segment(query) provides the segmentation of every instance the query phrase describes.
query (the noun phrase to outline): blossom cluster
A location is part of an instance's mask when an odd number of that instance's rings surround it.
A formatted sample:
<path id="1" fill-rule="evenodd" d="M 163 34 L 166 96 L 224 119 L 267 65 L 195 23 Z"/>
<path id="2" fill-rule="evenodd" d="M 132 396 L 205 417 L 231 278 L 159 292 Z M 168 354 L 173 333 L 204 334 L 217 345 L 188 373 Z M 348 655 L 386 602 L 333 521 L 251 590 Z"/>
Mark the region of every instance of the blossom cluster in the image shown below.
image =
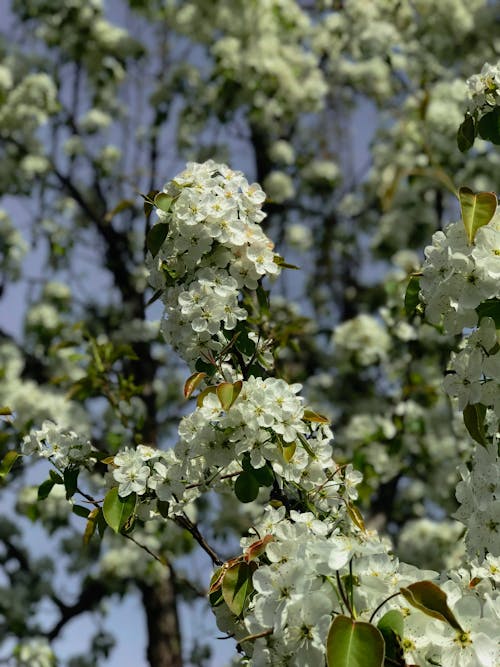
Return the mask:
<path id="1" fill-rule="evenodd" d="M 467 79 L 468 92 L 471 99 L 472 110 L 479 109 L 486 109 L 490 107 L 495 107 L 500 105 L 500 61 L 493 65 L 489 63 L 484 64 L 479 74 L 475 74 Z"/>
<path id="2" fill-rule="evenodd" d="M 232 407 L 224 409 L 216 392 L 208 393 L 194 412 L 184 417 L 179 426 L 179 440 L 174 449 L 165 452 L 141 445 L 134 449 L 125 449 L 114 457 L 112 476 L 118 484 L 118 495 L 125 497 L 133 492 L 141 496 L 154 496 L 163 501 L 171 502 L 177 500 L 184 503 L 193 500 L 207 484 L 216 489 L 221 484 L 225 485 L 242 470 L 242 460 L 247 455 L 251 468 L 258 470 L 270 464 L 273 472 L 284 482 L 299 485 L 307 494 L 311 505 L 326 511 L 338 510 L 345 500 L 357 498 L 356 486 L 361 480 L 361 475 L 349 466 L 344 470 L 336 469 L 331 450 L 332 432 L 326 424 L 305 421 L 303 399 L 297 395 L 301 385 L 289 385 L 283 380 L 272 378 L 265 379 L 251 377 L 242 383 L 241 391 Z"/>
<path id="3" fill-rule="evenodd" d="M 457 485 L 456 496 L 460 506 L 455 514 L 456 518 L 466 525 L 467 531 L 465 540 L 469 554 L 477 555 L 481 560 L 487 552 L 496 557 L 500 556 L 500 458 L 498 454 L 498 444 L 494 442 L 484 446 L 476 446 L 470 467 L 464 465 L 459 468 L 462 479 Z"/>
<path id="4" fill-rule="evenodd" d="M 437 664 L 447 667 L 476 664 L 485 667 L 496 667 L 500 656 L 497 635 L 500 598 L 497 591 L 499 558 L 490 557 L 481 566 L 474 562 L 469 570 L 458 570 L 440 584 L 461 629 L 453 628 L 409 606 L 398 591 L 418 580 L 438 581 L 438 573 L 402 563 L 390 553 L 390 544 L 380 540 L 375 533 L 340 529 L 330 519 L 318 520 L 313 514 L 291 511 L 288 517 L 283 507 L 276 510 L 268 507 L 261 522 L 256 527 L 258 534 L 268 536 L 265 562 L 259 564 L 252 579 L 255 591 L 242 621 L 230 615 L 223 604 L 214 609 L 220 629 L 241 640 L 248 636 L 257 637 L 253 642 L 241 641 L 242 646 L 248 657 L 247 664 L 256 667 L 270 665 L 311 666 L 324 664 L 328 629 L 335 614 L 348 612 L 338 588 L 340 581 L 352 581 L 352 602 L 358 620 L 378 622 L 385 612 L 391 609 L 400 611 L 405 618 L 402 645 L 407 662 L 417 664 Z M 372 615 L 383 600 L 388 601 L 372 620 Z M 249 547 L 252 538 L 243 538 L 242 547 Z"/>
<path id="5" fill-rule="evenodd" d="M 24 455 L 31 455 L 35 454 L 43 458 L 50 459 L 58 469 L 63 470 L 68 467 L 85 465 L 93 448 L 89 440 L 73 431 L 64 432 L 52 422 L 45 420 L 42 425 L 41 429 L 33 430 L 22 439 L 21 450 Z"/>
<path id="6" fill-rule="evenodd" d="M 432 239 L 432 245 L 425 248 L 425 260 L 420 284 L 422 295 L 426 304 L 426 317 L 431 323 L 438 324 L 442 323 L 446 331 L 453 334 L 461 333 L 463 329 L 475 327 L 478 322 L 477 308 L 482 302 L 500 296 L 498 281 L 500 274 L 500 227 L 498 221 L 495 217 L 489 224 L 480 228 L 477 232 L 473 244 L 468 243 L 464 227 L 461 222 L 452 223 L 443 231 L 436 232 Z"/>
<path id="7" fill-rule="evenodd" d="M 150 285 L 163 291 L 162 297 L 165 304 L 165 319 L 161 328 L 166 340 L 188 361 L 199 359 L 203 348 L 219 350 L 227 343 L 222 330 L 233 330 L 239 321 L 247 318 L 247 312 L 239 303 L 240 291 L 245 288 L 252 290 L 257 288 L 259 280 L 266 275 L 277 275 L 280 271 L 273 250 L 273 244 L 258 225 L 266 217 L 261 208 L 266 196 L 257 184 L 249 184 L 241 172 L 232 171 L 226 166 L 210 160 L 202 164 L 189 163 L 186 169 L 165 186 L 163 192 L 173 200 L 168 211 L 157 208 L 158 224 L 168 224 L 168 234 L 155 257 L 149 255 Z"/>

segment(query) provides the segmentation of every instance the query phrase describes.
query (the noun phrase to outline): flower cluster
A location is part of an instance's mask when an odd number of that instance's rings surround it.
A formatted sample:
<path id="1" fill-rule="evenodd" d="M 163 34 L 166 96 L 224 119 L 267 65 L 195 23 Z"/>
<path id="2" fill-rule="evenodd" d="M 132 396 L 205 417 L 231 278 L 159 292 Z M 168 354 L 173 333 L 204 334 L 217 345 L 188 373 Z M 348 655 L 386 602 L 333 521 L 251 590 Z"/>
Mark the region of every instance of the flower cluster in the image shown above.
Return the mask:
<path id="1" fill-rule="evenodd" d="M 335 329 L 332 340 L 339 357 L 348 356 L 353 362 L 362 366 L 366 366 L 385 360 L 391 344 L 390 337 L 383 325 L 378 322 L 374 317 L 366 314 L 361 314 L 350 320 L 345 321 Z"/>
<path id="2" fill-rule="evenodd" d="M 470 469 L 464 465 L 459 468 L 463 480 L 457 485 L 456 496 L 461 505 L 454 516 L 467 526 L 466 541 L 467 549 L 472 556 L 478 554 L 481 560 L 487 552 L 495 556 L 500 556 L 500 459 L 498 455 L 498 446 L 496 442 L 485 447 L 477 446 L 474 453 Z"/>
<path id="3" fill-rule="evenodd" d="M 304 410 L 303 399 L 297 395 L 301 385 L 289 385 L 283 380 L 272 378 L 265 379 L 251 377 L 242 383 L 241 391 L 233 404 L 224 409 L 216 392 L 207 393 L 195 411 L 182 419 L 179 428 L 179 440 L 175 448 L 165 452 L 140 445 L 135 450 L 125 449 L 114 457 L 112 476 L 118 484 L 118 494 L 124 498 L 132 492 L 140 496 L 155 496 L 162 501 L 186 503 L 194 499 L 208 485 L 215 489 L 221 484 L 225 485 L 242 470 L 242 461 L 246 456 L 251 469 L 262 471 L 270 464 L 272 470 L 282 481 L 301 486 L 308 496 L 311 504 L 325 511 L 341 508 L 344 499 L 349 500 L 357 497 L 356 487 L 362 476 L 349 466 L 343 471 L 337 469 L 333 460 L 331 446 L 332 432 L 326 424 L 307 421 L 308 415 Z"/>
<path id="4" fill-rule="evenodd" d="M 469 95 L 472 101 L 472 110 L 500 106 L 500 61 L 494 65 L 487 63 L 484 64 L 479 74 L 475 74 L 467 79 L 467 83 Z"/>
<path id="5" fill-rule="evenodd" d="M 71 466 L 79 466 L 84 465 L 93 449 L 90 442 L 85 438 L 72 431 L 64 432 L 52 422 L 45 420 L 42 425 L 42 429 L 32 430 L 28 435 L 23 438 L 21 448 L 23 455 L 31 455 L 35 454 L 43 458 L 50 459 L 58 469 L 63 470 Z"/>
<path id="6" fill-rule="evenodd" d="M 168 212 L 158 208 L 158 225 L 168 225 L 168 233 L 157 254 L 149 257 L 150 282 L 154 288 L 162 290 L 165 307 L 165 318 L 162 328 L 166 340 L 188 361 L 199 359 L 202 348 L 219 350 L 227 343 L 222 330 L 233 330 L 239 321 L 246 318 L 247 312 L 239 303 L 240 289 L 257 289 L 259 279 L 266 275 L 278 275 L 280 268 L 276 262 L 272 243 L 258 225 L 266 215 L 260 210 L 266 196 L 257 184 L 250 185 L 241 173 L 210 160 L 202 164 L 189 163 L 186 169 L 165 186 L 163 192 L 172 200 Z"/>
<path id="7" fill-rule="evenodd" d="M 446 331 L 455 334 L 461 333 L 463 329 L 475 327 L 478 321 L 476 309 L 483 301 L 500 296 L 498 281 L 500 274 L 500 228 L 495 217 L 489 224 L 479 229 L 472 244 L 468 243 L 464 227 L 461 222 L 451 224 L 443 231 L 438 231 L 433 236 L 432 245 L 425 248 L 425 260 L 420 284 L 423 298 L 426 304 L 426 317 L 431 323 L 438 324 L 442 322 Z"/>

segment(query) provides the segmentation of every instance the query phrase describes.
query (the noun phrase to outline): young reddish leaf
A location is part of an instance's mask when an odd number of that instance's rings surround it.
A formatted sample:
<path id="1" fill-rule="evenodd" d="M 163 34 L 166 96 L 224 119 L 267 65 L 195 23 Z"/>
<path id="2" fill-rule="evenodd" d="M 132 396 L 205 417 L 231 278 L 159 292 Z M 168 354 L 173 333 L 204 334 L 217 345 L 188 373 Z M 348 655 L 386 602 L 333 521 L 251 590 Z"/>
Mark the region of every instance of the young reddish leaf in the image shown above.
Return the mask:
<path id="1" fill-rule="evenodd" d="M 204 400 L 207 395 L 211 393 L 216 393 L 217 387 L 215 386 L 208 386 L 201 392 L 200 393 L 197 398 L 197 407 L 202 407 L 203 403 Z"/>
<path id="2" fill-rule="evenodd" d="M 198 372 L 191 375 L 186 381 L 184 388 L 184 396 L 187 400 L 199 385 L 201 382 L 207 375 L 205 372 Z"/>
<path id="3" fill-rule="evenodd" d="M 437 585 L 430 581 L 425 580 L 411 584 L 407 587 L 402 587 L 400 591 L 407 601 L 413 606 L 428 615 L 432 617 L 447 623 L 453 628 L 459 632 L 463 632 L 463 630 L 447 604 L 447 595 Z"/>
<path id="4" fill-rule="evenodd" d="M 107 493 L 104 499 L 102 510 L 104 518 L 107 524 L 117 533 L 121 532 L 133 514 L 136 506 L 136 494 L 132 493 L 123 498 L 118 495 L 118 487 L 112 487 Z"/>
<path id="5" fill-rule="evenodd" d="M 462 216 L 463 221 L 469 243 L 473 243 L 474 239 L 479 228 L 489 223 L 495 213 L 497 206 L 497 198 L 494 192 L 481 192 L 476 194 L 470 189 L 462 186 L 459 190 L 459 198 Z"/>
<path id="6" fill-rule="evenodd" d="M 330 424 L 330 420 L 327 417 L 315 412 L 315 411 L 308 409 L 304 410 L 303 419 L 305 421 L 320 423 L 326 424 Z"/>
<path id="7" fill-rule="evenodd" d="M 266 535 L 265 537 L 253 543 L 245 549 L 244 555 L 245 561 L 249 562 L 257 558 L 264 553 L 267 546 L 275 538 L 271 535 Z"/>
<path id="8" fill-rule="evenodd" d="M 330 627 L 327 639 L 327 667 L 383 667 L 385 656 L 385 643 L 381 633 L 373 624 L 353 620 L 343 615 L 337 615 L 333 621 Z"/>
<path id="9" fill-rule="evenodd" d="M 224 600 L 232 613 L 236 616 L 240 616 L 245 606 L 246 601 L 253 590 L 252 579 L 252 573 L 255 568 L 253 568 L 245 562 L 239 562 L 226 570 L 222 583 L 222 592 Z"/>
<path id="10" fill-rule="evenodd" d="M 241 391 L 242 387 L 242 381 L 240 380 L 234 383 L 223 382 L 218 385 L 216 389 L 218 397 L 224 410 L 227 412 L 232 406 L 238 397 Z"/>

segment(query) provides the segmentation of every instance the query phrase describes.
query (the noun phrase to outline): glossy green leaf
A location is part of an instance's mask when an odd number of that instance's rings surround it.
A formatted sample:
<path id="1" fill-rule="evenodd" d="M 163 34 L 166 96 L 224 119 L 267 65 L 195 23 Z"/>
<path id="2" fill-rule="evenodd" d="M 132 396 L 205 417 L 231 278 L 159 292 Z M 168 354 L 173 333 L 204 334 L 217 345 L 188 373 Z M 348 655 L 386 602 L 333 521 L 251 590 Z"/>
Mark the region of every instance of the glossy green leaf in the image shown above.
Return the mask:
<path id="1" fill-rule="evenodd" d="M 72 512 L 76 515 L 83 518 L 88 519 L 89 516 L 91 512 L 89 508 L 79 505 L 73 505 L 72 508 Z"/>
<path id="2" fill-rule="evenodd" d="M 239 474 L 235 482 L 234 489 L 236 497 L 243 503 L 249 503 L 256 499 L 258 495 L 260 486 L 256 478 L 249 472 L 244 471 Z"/>
<path id="3" fill-rule="evenodd" d="M 493 217 L 497 207 L 497 198 L 494 192 L 481 192 L 476 194 L 466 186 L 459 189 L 459 199 L 463 221 L 469 243 L 473 243 L 476 234 L 479 228 L 489 223 Z"/>
<path id="4" fill-rule="evenodd" d="M 382 634 L 385 642 L 386 666 L 393 665 L 399 667 L 405 667 L 404 652 L 402 645 L 402 639 L 404 635 L 404 618 L 402 613 L 397 610 L 390 610 L 381 618 L 377 625 L 378 628 Z"/>
<path id="5" fill-rule="evenodd" d="M 13 414 L 12 409 L 6 406 L 1 406 L 0 409 L 0 416 L 10 416 Z"/>
<path id="6" fill-rule="evenodd" d="M 333 621 L 330 627 L 327 639 L 327 667 L 384 667 L 385 645 L 381 632 L 373 625 L 366 622 L 356 621 L 346 616 L 338 615 Z"/>
<path id="7" fill-rule="evenodd" d="M 169 225 L 165 223 L 160 223 L 153 226 L 149 231 L 147 237 L 147 247 L 153 257 L 157 255 L 163 243 L 167 237 L 169 229 Z"/>
<path id="8" fill-rule="evenodd" d="M 224 600 L 232 613 L 236 616 L 241 615 L 248 597 L 253 592 L 252 577 L 253 568 L 247 563 L 243 561 L 236 564 L 226 570 L 222 582 L 222 593 Z"/>
<path id="9" fill-rule="evenodd" d="M 447 595 L 437 585 L 430 581 L 425 580 L 411 584 L 407 587 L 403 587 L 399 590 L 405 598 L 411 605 L 420 610 L 429 616 L 440 620 L 448 624 L 457 631 L 464 632 L 447 604 Z"/>
<path id="10" fill-rule="evenodd" d="M 478 315 L 478 319 L 479 323 L 484 317 L 491 317 L 494 321 L 497 329 L 500 329 L 500 299 L 489 299 L 481 303 L 476 309 Z"/>
<path id="11" fill-rule="evenodd" d="M 500 108 L 497 107 L 481 117 L 478 123 L 478 133 L 481 138 L 489 141 L 496 145 L 500 145 Z"/>
<path id="12" fill-rule="evenodd" d="M 210 585 L 208 593 L 209 602 L 212 607 L 219 606 L 224 600 L 222 590 L 222 584 L 224 572 L 222 567 L 218 567 L 214 572 L 211 578 Z"/>
<path id="13" fill-rule="evenodd" d="M 38 488 L 37 497 L 39 501 L 46 499 L 52 490 L 56 483 L 54 480 L 49 478 L 42 483 Z"/>
<path id="14" fill-rule="evenodd" d="M 464 120 L 459 127 L 457 133 L 457 144 L 460 151 L 465 152 L 471 148 L 474 143 L 476 130 L 475 126 L 474 119 L 470 113 L 466 113 Z"/>
<path id="15" fill-rule="evenodd" d="M 118 487 L 114 487 L 107 492 L 104 500 L 102 509 L 104 518 L 107 524 L 117 533 L 121 532 L 127 523 L 131 518 L 134 512 L 136 504 L 136 494 L 132 493 L 123 498 L 118 495 Z"/>
<path id="16" fill-rule="evenodd" d="M 259 484 L 261 486 L 267 487 L 271 486 L 274 482 L 274 474 L 271 466 L 266 464 L 262 467 L 253 469 L 252 474 Z"/>
<path id="17" fill-rule="evenodd" d="M 4 456 L 0 465 L 0 478 L 5 477 L 10 471 L 15 462 L 19 458 L 20 454 L 17 452 L 12 450 L 7 452 Z"/>
<path id="18" fill-rule="evenodd" d="M 475 441 L 484 446 L 487 444 L 484 422 L 485 422 L 486 408 L 483 404 L 474 404 L 472 405 L 468 404 L 463 411 L 463 419 L 468 432 Z"/>

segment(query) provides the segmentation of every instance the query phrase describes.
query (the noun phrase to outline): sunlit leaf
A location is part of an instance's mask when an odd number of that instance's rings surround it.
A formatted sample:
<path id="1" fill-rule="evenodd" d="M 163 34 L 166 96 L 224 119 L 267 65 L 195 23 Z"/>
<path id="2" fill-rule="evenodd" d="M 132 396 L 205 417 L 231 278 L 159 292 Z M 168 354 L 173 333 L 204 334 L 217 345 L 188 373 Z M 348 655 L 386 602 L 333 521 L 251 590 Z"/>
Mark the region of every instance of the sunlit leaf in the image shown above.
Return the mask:
<path id="1" fill-rule="evenodd" d="M 231 611 L 235 616 L 240 616 L 244 608 L 248 597 L 253 592 L 252 577 L 253 568 L 244 561 L 238 563 L 227 569 L 224 575 L 222 583 L 222 592 L 224 600 Z"/>
<path id="2" fill-rule="evenodd" d="M 497 207 L 497 198 L 494 192 L 481 192 L 476 194 L 466 186 L 459 189 L 459 198 L 462 216 L 463 221 L 469 243 L 473 243 L 477 232 L 479 228 L 489 223 L 493 217 Z"/>
<path id="3" fill-rule="evenodd" d="M 118 487 L 112 487 L 107 493 L 104 499 L 102 510 L 104 518 L 107 524 L 117 533 L 121 532 L 127 522 L 133 514 L 136 506 L 136 494 L 132 493 L 124 498 L 120 497 L 118 493 Z"/>
<path id="4" fill-rule="evenodd" d="M 188 399 L 207 375 L 205 372 L 196 372 L 189 377 L 186 381 L 184 387 L 184 398 Z"/>

